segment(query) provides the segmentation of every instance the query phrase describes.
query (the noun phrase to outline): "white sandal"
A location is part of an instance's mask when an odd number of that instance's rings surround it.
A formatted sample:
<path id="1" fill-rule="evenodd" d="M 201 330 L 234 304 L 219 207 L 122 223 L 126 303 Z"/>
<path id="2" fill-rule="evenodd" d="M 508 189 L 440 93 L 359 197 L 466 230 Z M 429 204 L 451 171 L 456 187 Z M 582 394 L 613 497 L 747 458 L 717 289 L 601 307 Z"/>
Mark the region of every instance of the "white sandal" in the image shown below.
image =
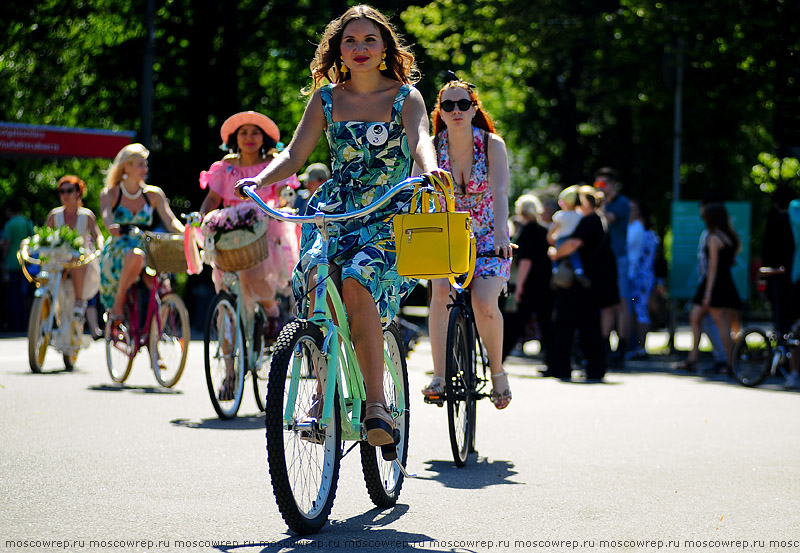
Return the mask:
<path id="1" fill-rule="evenodd" d="M 512 399 L 512 395 L 508 381 L 508 372 L 502 371 L 495 374 L 491 374 L 491 376 L 493 383 L 495 378 L 506 377 L 506 389 L 502 392 L 496 392 L 493 387 L 490 397 L 490 400 L 495 406 L 499 410 L 506 408 Z"/>

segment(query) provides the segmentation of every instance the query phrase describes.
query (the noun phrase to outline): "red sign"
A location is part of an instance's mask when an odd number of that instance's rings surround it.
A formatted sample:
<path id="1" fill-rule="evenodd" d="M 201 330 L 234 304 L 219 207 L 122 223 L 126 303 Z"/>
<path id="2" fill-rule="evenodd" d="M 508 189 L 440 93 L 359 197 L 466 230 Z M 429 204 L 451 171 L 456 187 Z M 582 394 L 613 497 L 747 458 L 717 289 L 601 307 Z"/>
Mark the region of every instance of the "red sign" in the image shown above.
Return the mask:
<path id="1" fill-rule="evenodd" d="M 110 131 L 91 129 L 28 125 L 0 122 L 0 155 L 10 155 L 44 157 L 114 158 L 122 148 L 130 143 L 135 133 L 131 131 Z"/>

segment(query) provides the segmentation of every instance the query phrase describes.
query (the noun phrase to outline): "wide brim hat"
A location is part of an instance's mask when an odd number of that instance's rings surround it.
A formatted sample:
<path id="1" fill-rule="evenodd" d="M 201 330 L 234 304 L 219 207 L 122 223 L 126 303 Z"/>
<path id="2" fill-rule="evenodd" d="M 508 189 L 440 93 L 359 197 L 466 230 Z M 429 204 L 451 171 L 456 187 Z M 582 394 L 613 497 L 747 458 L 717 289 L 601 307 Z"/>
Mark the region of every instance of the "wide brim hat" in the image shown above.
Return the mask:
<path id="1" fill-rule="evenodd" d="M 280 132 L 276 124 L 268 117 L 260 113 L 252 111 L 244 111 L 230 116 L 221 126 L 220 133 L 223 143 L 227 143 L 230 136 L 235 132 L 243 125 L 250 124 L 255 125 L 262 129 L 269 137 L 273 139 L 276 143 L 280 141 Z"/>

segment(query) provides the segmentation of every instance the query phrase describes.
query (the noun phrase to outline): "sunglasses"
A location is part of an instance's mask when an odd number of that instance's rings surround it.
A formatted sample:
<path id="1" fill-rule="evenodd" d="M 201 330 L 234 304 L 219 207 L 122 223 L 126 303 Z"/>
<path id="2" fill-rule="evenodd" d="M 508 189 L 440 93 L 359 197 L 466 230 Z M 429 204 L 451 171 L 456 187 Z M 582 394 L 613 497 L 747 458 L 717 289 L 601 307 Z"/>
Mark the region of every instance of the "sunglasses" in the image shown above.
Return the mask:
<path id="1" fill-rule="evenodd" d="M 449 100 L 444 100 L 440 102 L 440 106 L 443 111 L 448 112 L 452 112 L 455 108 L 457 104 L 459 111 L 466 111 L 473 106 L 473 102 L 468 99 L 461 99 L 457 101 Z"/>
<path id="2" fill-rule="evenodd" d="M 77 191 L 77 188 L 73 187 L 68 187 L 70 188 L 59 188 L 58 193 L 62 195 L 72 194 L 73 193 Z"/>

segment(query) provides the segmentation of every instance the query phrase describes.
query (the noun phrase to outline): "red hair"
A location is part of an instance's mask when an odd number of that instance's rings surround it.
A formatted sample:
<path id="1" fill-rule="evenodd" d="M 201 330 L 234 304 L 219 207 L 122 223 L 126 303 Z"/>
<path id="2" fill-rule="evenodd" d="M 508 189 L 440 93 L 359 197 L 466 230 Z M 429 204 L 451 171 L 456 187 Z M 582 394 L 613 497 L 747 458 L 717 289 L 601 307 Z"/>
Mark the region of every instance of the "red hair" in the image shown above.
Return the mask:
<path id="1" fill-rule="evenodd" d="M 65 175 L 59 179 L 57 185 L 57 189 L 64 183 L 69 183 L 74 185 L 78 187 L 81 193 L 81 197 L 85 196 L 86 188 L 85 182 L 78 177 L 74 175 Z"/>
<path id="2" fill-rule="evenodd" d="M 453 88 L 461 88 L 467 91 L 470 99 L 475 106 L 476 112 L 472 122 L 472 125 L 494 134 L 497 134 L 494 123 L 490 116 L 485 111 L 480 100 L 472 87 L 463 81 L 458 80 L 454 80 L 445 84 L 438 93 L 436 106 L 432 114 L 433 124 L 433 134 L 436 136 L 445 130 L 446 125 L 441 116 L 441 99 L 444 91 Z"/>

